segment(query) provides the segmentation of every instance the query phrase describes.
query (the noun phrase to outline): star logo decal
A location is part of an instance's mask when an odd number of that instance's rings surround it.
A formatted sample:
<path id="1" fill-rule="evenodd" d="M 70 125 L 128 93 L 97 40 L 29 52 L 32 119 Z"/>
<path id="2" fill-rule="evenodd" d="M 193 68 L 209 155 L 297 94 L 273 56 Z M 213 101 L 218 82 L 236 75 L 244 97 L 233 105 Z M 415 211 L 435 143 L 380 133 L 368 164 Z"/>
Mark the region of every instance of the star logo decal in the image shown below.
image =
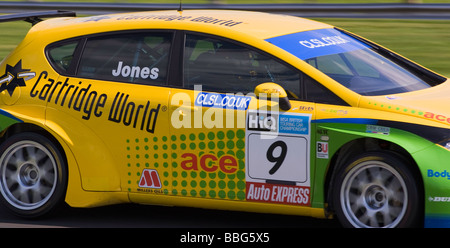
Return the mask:
<path id="1" fill-rule="evenodd" d="M 22 69 L 22 60 L 20 60 L 13 66 L 7 64 L 5 73 L 1 76 L 0 77 L 0 93 L 7 89 L 7 91 L 11 97 L 16 87 L 22 87 L 26 86 L 25 81 L 34 78 L 36 74 L 35 72 L 31 72 L 30 69 Z"/>

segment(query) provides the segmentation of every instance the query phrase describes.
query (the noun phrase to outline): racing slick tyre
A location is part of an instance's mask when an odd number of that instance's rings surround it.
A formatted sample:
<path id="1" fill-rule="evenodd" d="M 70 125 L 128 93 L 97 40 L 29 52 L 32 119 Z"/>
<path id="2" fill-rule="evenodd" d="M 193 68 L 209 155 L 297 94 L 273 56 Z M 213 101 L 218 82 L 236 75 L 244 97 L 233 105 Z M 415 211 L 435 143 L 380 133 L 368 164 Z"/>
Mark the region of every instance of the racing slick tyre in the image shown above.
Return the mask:
<path id="1" fill-rule="evenodd" d="M 336 215 L 341 224 L 345 227 L 367 228 L 374 227 L 415 227 L 420 224 L 422 215 L 422 196 L 420 185 L 414 174 L 411 170 L 411 164 L 400 156 L 394 153 L 368 152 L 356 158 L 344 166 L 338 168 L 332 194 L 333 203 Z"/>
<path id="2" fill-rule="evenodd" d="M 64 201 L 67 181 L 67 172 L 66 163 L 58 148 L 48 139 L 40 134 L 27 132 L 29 133 L 22 133 L 11 136 L 0 145 L 0 191 L 1 195 L 0 199 L 3 204 L 16 215 L 26 218 L 35 218 L 49 213 Z"/>

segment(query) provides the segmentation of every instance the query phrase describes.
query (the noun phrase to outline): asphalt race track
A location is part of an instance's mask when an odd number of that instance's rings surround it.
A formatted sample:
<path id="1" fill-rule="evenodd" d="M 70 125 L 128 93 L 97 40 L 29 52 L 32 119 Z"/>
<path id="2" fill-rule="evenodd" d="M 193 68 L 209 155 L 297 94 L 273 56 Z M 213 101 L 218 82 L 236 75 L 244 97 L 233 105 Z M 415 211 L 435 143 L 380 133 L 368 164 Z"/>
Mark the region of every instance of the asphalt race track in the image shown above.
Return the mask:
<path id="1" fill-rule="evenodd" d="M 30 220 L 17 217 L 8 212 L 9 211 L 0 205 L 0 228 L 57 228 L 61 227 L 76 228 L 188 228 L 223 228 L 227 229 L 244 228 L 339 228 L 340 226 L 336 220 L 325 220 L 307 217 L 283 215 L 252 213 L 228 211 L 211 210 L 194 208 L 176 207 L 155 206 L 128 204 L 110 206 L 86 209 L 64 207 L 59 211 L 48 217 L 40 219 L 34 219 Z"/>

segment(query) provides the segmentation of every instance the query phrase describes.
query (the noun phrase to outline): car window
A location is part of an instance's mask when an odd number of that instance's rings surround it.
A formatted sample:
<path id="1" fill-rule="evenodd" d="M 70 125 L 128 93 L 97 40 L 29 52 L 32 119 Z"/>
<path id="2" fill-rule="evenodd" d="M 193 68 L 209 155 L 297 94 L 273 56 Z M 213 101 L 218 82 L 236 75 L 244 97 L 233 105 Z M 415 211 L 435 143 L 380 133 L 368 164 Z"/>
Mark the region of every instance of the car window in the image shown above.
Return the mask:
<path id="1" fill-rule="evenodd" d="M 148 84 L 165 84 L 166 82 L 172 35 L 171 33 L 152 33 L 145 32 L 141 33 L 135 33 L 119 34 L 88 38 L 81 58 L 79 67 L 76 76 L 103 80 Z"/>
<path id="2" fill-rule="evenodd" d="M 383 95 L 400 93 L 414 91 L 428 88 L 443 82 L 445 79 L 438 77 L 430 72 L 424 73 L 425 69 L 421 69 L 417 66 L 412 66 L 411 63 L 392 54 L 379 47 L 375 47 L 350 36 L 350 35 L 335 29 L 320 29 L 285 35 L 268 39 L 267 41 L 287 51 L 308 63 L 341 84 L 353 91 L 362 95 Z"/>
<path id="3" fill-rule="evenodd" d="M 344 53 L 320 56 L 305 61 L 310 63 L 333 79 L 350 89 L 362 95 L 379 95 L 400 93 L 424 89 L 431 86 L 391 61 L 390 61 L 380 55 L 374 53 L 369 49 L 353 51 Z"/>
<path id="4" fill-rule="evenodd" d="M 195 34 L 187 34 L 186 38 L 184 58 L 184 86 L 192 89 L 196 85 L 202 85 L 202 90 L 234 93 L 240 92 L 245 93 L 253 92 L 256 86 L 262 83 L 269 82 L 273 82 L 278 84 L 285 88 L 291 98 L 298 98 L 300 95 L 300 84 L 298 71 L 290 68 L 273 59 L 268 56 L 228 41 Z"/>
<path id="5" fill-rule="evenodd" d="M 65 74 L 69 69 L 73 60 L 75 51 L 78 44 L 78 41 L 73 41 L 67 43 L 59 44 L 52 46 L 48 49 L 48 57 L 51 64 L 53 65 L 54 69 L 60 73 Z"/>

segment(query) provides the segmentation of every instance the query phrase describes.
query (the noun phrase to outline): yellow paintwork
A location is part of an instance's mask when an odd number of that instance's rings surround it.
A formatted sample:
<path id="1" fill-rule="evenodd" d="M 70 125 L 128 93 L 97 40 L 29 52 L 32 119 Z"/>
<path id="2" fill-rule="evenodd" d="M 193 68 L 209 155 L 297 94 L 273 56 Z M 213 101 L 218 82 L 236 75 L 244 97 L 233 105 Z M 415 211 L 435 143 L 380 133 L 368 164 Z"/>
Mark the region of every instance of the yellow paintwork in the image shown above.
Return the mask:
<path id="1" fill-rule="evenodd" d="M 255 95 L 259 97 L 261 93 L 262 94 L 266 94 L 265 97 L 268 98 L 276 97 L 277 98 L 283 98 L 287 97 L 287 94 L 284 89 L 280 86 L 274 83 L 269 82 L 267 83 L 263 83 L 259 85 L 255 88 Z"/>
<path id="2" fill-rule="evenodd" d="M 450 94 L 448 85 L 444 84 L 421 92 L 396 95 L 393 100 L 382 97 L 363 97 L 349 90 L 286 51 L 268 43 L 264 39 L 298 32 L 333 27 L 326 24 L 295 17 L 249 12 L 198 10 L 179 11 L 166 11 L 117 14 L 95 17 L 69 18 L 56 18 L 41 22 L 34 26 L 25 38 L 0 67 L 0 71 L 5 71 L 6 64 L 13 64 L 22 59 L 23 67 L 37 73 L 36 77 L 26 82 L 28 87 L 19 87 L 11 97 L 4 92 L 0 94 L 1 108 L 27 123 L 31 123 L 45 129 L 59 141 L 66 155 L 69 169 L 69 181 L 66 199 L 69 205 L 76 207 L 89 207 L 129 201 L 152 204 L 181 205 L 253 211 L 309 215 L 317 217 L 325 217 L 323 209 L 279 204 L 245 202 L 245 152 L 242 133 L 245 128 L 245 111 L 219 111 L 213 108 L 203 108 L 193 105 L 198 92 L 176 88 L 110 82 L 88 79 L 69 78 L 57 74 L 48 63 L 43 48 L 53 42 L 89 34 L 138 29 L 180 29 L 206 33 L 233 39 L 250 45 L 274 55 L 298 68 L 334 92 L 353 107 L 335 107 L 291 101 L 293 107 L 287 113 L 302 113 L 314 118 L 326 119 L 338 117 L 344 113 L 346 118 L 378 118 L 388 120 L 397 120 L 449 128 L 450 111 L 437 101 L 430 102 L 429 98 L 444 98 Z M 79 92 L 96 93 L 96 109 L 88 118 L 86 113 L 74 110 L 75 101 L 71 107 L 56 96 L 58 82 L 62 84 L 66 82 Z M 122 96 L 134 111 L 126 121 L 127 114 L 119 123 L 108 121 L 108 116 L 120 107 L 117 101 Z M 138 187 L 145 173 L 151 174 L 153 169 L 157 169 L 162 188 L 145 189 Z M 154 122 L 157 128 L 153 133 L 142 130 L 145 121 Z M 261 100 L 255 107 L 255 97 L 250 95 L 252 104 L 249 110 L 274 103 Z M 215 123 L 203 122 L 201 116 L 213 116 L 222 120 Z M 167 125 L 173 121 L 174 115 L 177 119 L 178 127 Z M 209 129 L 221 123 L 225 126 L 219 130 Z M 440 110 L 423 117 L 428 109 Z M 315 141 L 315 134 L 311 133 L 311 141 Z M 188 125 L 201 128 L 188 129 Z M 69 96 L 79 94 L 72 91 Z"/>

